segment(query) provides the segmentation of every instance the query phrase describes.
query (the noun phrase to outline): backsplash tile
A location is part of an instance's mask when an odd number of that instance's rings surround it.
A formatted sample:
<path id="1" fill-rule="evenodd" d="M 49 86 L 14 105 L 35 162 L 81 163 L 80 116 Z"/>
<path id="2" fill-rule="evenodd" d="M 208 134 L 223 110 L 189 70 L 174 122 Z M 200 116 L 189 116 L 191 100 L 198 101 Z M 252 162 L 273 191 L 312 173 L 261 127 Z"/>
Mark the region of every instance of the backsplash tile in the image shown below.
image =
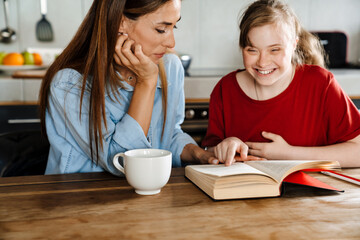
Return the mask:
<path id="1" fill-rule="evenodd" d="M 24 101 L 38 101 L 40 87 L 41 83 L 41 79 L 25 79 L 23 82 L 23 91 Z"/>
<path id="2" fill-rule="evenodd" d="M 3 77 L 0 81 L 0 102 L 17 101 L 23 101 L 23 91 L 22 80 L 20 79 L 13 79 L 9 77 L 8 79 L 4 78 Z"/>

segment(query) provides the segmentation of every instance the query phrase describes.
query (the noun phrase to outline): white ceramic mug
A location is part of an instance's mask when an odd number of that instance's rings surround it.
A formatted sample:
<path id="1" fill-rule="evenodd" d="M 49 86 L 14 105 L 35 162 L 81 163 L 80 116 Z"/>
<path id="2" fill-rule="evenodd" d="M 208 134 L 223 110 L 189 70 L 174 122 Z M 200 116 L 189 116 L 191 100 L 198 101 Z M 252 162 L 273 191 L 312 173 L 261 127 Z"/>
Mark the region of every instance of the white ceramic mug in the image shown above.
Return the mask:
<path id="1" fill-rule="evenodd" d="M 130 185 L 135 188 L 135 192 L 142 195 L 151 195 L 156 194 L 160 192 L 162 187 L 168 182 L 171 173 L 172 163 L 172 153 L 166 150 L 156 149 L 137 149 L 133 150 L 129 150 L 124 153 L 119 153 L 114 156 L 113 161 L 115 167 L 120 171 L 125 174 L 127 180 Z M 122 167 L 118 160 L 118 156 L 123 158 L 123 165 Z"/>

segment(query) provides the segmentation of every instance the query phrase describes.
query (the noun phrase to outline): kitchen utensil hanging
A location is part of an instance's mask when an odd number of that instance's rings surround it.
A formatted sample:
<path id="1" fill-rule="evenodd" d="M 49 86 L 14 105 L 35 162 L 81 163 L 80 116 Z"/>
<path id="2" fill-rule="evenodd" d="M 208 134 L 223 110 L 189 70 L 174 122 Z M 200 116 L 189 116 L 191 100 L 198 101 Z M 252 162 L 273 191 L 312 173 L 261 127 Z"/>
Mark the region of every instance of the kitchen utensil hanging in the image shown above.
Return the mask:
<path id="1" fill-rule="evenodd" d="M 46 18 L 47 10 L 47 0 L 40 0 L 40 6 L 42 18 L 38 22 L 36 26 L 36 36 L 39 41 L 53 41 L 54 36 L 51 24 L 50 23 Z"/>
<path id="2" fill-rule="evenodd" d="M 11 43 L 11 42 L 16 40 L 16 34 L 14 30 L 10 28 L 8 23 L 9 11 L 8 2 L 7 0 L 3 0 L 4 7 L 5 25 L 6 25 L 5 29 L 1 30 L 0 35 L 0 41 L 4 43 Z"/>

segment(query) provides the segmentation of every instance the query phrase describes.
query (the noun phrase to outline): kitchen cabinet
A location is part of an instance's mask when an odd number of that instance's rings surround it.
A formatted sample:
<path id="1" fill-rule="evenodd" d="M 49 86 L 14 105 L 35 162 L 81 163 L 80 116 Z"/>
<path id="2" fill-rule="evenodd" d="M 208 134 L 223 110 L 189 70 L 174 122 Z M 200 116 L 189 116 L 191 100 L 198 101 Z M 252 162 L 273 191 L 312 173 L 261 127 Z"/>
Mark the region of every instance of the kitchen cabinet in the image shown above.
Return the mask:
<path id="1" fill-rule="evenodd" d="M 358 109 L 360 110 L 360 98 L 352 98 L 352 100 Z"/>
<path id="2" fill-rule="evenodd" d="M 22 90 L 22 81 L 19 79 L 13 79 L 9 76 L 10 77 L 1 77 L 0 84 L 0 101 L 3 102 L 20 101 L 24 100 L 22 98 L 23 91 Z"/>
<path id="3" fill-rule="evenodd" d="M 20 105 L 14 104 L 16 105 L 0 105 L 0 134 L 11 132 L 17 132 L 29 130 L 41 130 L 39 115 L 38 114 L 38 104 Z"/>
<path id="4" fill-rule="evenodd" d="M 25 79 L 27 78 L 13 78 L 9 76 L 0 75 L 0 106 L 8 103 L 12 104 L 14 102 L 38 102 L 38 95 L 41 83 L 41 78 Z"/>
<path id="5" fill-rule="evenodd" d="M 1 75 L 0 78 L 0 134 L 27 130 L 40 130 L 40 122 L 38 114 L 38 92 L 40 88 L 41 79 L 31 79 L 13 78 L 8 75 Z"/>

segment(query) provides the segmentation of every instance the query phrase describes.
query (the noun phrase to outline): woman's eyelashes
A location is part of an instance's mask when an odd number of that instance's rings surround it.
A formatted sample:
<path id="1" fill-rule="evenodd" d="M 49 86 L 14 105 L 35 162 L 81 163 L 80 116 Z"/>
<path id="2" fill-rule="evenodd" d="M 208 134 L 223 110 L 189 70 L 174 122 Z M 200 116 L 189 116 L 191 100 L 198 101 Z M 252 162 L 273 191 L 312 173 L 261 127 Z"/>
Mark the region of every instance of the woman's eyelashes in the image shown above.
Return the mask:
<path id="1" fill-rule="evenodd" d="M 164 28 L 160 29 L 162 28 L 158 28 L 154 29 L 159 33 L 162 34 L 167 32 L 168 27 Z M 177 29 L 177 26 L 175 25 L 174 24 L 173 29 Z"/>
<path id="2" fill-rule="evenodd" d="M 157 29 L 156 30 L 157 32 L 161 34 L 165 33 L 166 31 L 167 30 Z"/>

